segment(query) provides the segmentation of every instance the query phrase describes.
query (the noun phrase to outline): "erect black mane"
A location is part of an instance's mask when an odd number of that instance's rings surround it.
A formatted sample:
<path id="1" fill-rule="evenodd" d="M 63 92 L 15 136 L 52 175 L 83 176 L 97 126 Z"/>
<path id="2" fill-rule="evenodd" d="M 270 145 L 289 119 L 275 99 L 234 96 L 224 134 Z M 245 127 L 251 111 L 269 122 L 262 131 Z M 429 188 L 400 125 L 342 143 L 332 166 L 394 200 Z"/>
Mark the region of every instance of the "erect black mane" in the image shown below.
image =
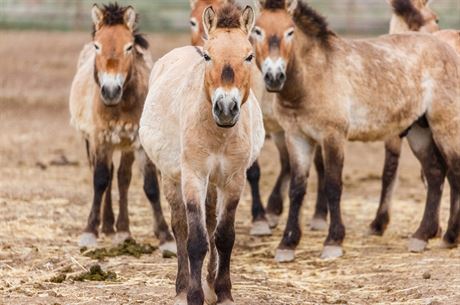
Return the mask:
<path id="1" fill-rule="evenodd" d="M 126 11 L 129 7 L 123 7 L 119 5 L 115 2 L 116 3 L 111 3 L 107 5 L 103 5 L 101 10 L 103 14 L 103 22 L 102 20 L 103 25 L 108 26 L 122 25 L 125 24 L 124 15 Z M 137 24 L 140 17 L 136 14 L 136 23 L 135 28 L 133 33 L 134 37 L 134 43 L 144 49 L 149 49 L 149 43 L 142 34 L 138 32 Z M 93 25 L 92 37 L 94 37 L 96 30 L 95 26 Z"/>
<path id="2" fill-rule="evenodd" d="M 233 3 L 233 1 L 229 1 L 228 3 L 223 6 L 216 12 L 217 20 L 217 28 L 238 28 L 241 26 L 240 21 L 242 10 L 240 6 Z"/>
<path id="3" fill-rule="evenodd" d="M 293 14 L 293 19 L 296 25 L 304 34 L 318 38 L 322 43 L 328 44 L 330 36 L 336 36 L 333 32 L 329 30 L 328 24 L 325 18 L 318 13 L 312 8 L 308 4 L 301 0 L 299 0 L 296 8 Z"/>
<path id="4" fill-rule="evenodd" d="M 425 21 L 420 11 L 414 5 L 411 0 L 393 0 L 391 3 L 393 7 L 394 13 L 404 19 L 404 20 L 410 29 L 416 31 L 420 29 L 425 23 Z"/>
<path id="5" fill-rule="evenodd" d="M 283 9 L 285 8 L 285 0 L 266 0 L 263 6 L 264 9 L 272 10 Z"/>

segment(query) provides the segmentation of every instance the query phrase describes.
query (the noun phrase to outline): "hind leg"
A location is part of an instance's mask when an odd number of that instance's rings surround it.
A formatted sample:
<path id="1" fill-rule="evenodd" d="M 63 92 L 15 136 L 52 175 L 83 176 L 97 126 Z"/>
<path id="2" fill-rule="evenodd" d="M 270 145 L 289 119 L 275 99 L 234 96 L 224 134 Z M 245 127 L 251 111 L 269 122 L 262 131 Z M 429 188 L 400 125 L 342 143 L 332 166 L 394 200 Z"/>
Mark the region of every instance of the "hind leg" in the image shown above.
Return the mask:
<path id="1" fill-rule="evenodd" d="M 455 177 L 449 170 L 448 177 L 451 188 L 450 199 L 451 203 L 450 208 L 450 213 L 447 230 L 443 237 L 443 247 L 452 248 L 457 245 L 460 231 L 460 198 L 459 194 L 460 191 L 456 182 L 455 181 Z"/>
<path id="2" fill-rule="evenodd" d="M 154 220 L 154 235 L 160 240 L 160 250 L 163 252 L 168 251 L 176 254 L 177 250 L 174 239 L 169 230 L 169 228 L 163 214 L 160 197 L 160 189 L 158 181 L 156 167 L 142 150 L 141 152 L 140 161 L 142 168 L 144 179 L 143 189 L 152 207 Z"/>
<path id="3" fill-rule="evenodd" d="M 409 250 L 413 252 L 419 252 L 424 250 L 427 244 L 429 239 L 436 237 L 440 228 L 439 225 L 439 214 L 440 204 L 446 172 L 446 166 L 444 160 L 434 142 L 432 136 L 430 129 L 421 127 L 416 123 L 409 132 L 407 137 L 412 150 L 421 163 L 423 171 L 425 175 L 428 189 L 425 208 L 422 220 L 418 228 L 409 241 Z"/>
<path id="4" fill-rule="evenodd" d="M 397 174 L 402 143 L 402 139 L 399 137 L 395 137 L 385 142 L 385 159 L 382 177 L 382 186 L 379 205 L 375 218 L 370 225 L 371 234 L 381 236 L 385 231 L 390 220 L 390 211 L 393 192 L 395 188 L 397 179 Z"/>
<path id="5" fill-rule="evenodd" d="M 187 219 L 185 207 L 182 198 L 180 183 L 174 181 L 166 177 L 162 177 L 162 182 L 164 193 L 167 200 L 170 205 L 171 211 L 171 218 L 172 228 L 177 246 L 177 254 L 178 266 L 175 285 L 176 291 L 176 297 L 175 304 L 180 305 L 187 305 L 186 296 L 189 278 L 189 264 L 187 250 Z"/>
<path id="6" fill-rule="evenodd" d="M 317 187 L 317 196 L 314 215 L 310 223 L 310 228 L 313 230 L 320 231 L 327 230 L 328 226 L 327 223 L 328 205 L 325 187 L 324 163 L 321 148 L 317 147 L 319 148 L 316 150 L 314 162 L 318 178 Z"/>
<path id="7" fill-rule="evenodd" d="M 206 304 L 215 304 L 217 301 L 217 296 L 215 292 L 215 282 L 217 270 L 217 249 L 215 243 L 214 235 L 216 227 L 217 219 L 216 213 L 217 197 L 217 192 L 215 186 L 208 186 L 208 192 L 206 200 L 206 224 L 208 233 L 209 245 L 209 249 L 210 255 L 207 268 L 207 273 L 206 280 L 203 285 L 204 296 Z"/>
<path id="8" fill-rule="evenodd" d="M 278 150 L 281 168 L 281 170 L 278 176 L 274 187 L 269 197 L 267 206 L 266 215 L 270 228 L 275 228 L 278 224 L 279 218 L 283 211 L 283 200 L 289 184 L 289 180 L 290 168 L 288 152 L 286 146 L 286 144 L 284 132 L 278 132 L 272 134 L 272 138 Z"/>
<path id="9" fill-rule="evenodd" d="M 262 204 L 261 200 L 259 187 L 260 175 L 260 167 L 256 159 L 252 165 L 246 172 L 247 179 L 250 185 L 252 197 L 252 227 L 249 233 L 254 236 L 262 236 L 271 235 L 271 230 L 268 224 L 265 214 L 265 210 Z"/>

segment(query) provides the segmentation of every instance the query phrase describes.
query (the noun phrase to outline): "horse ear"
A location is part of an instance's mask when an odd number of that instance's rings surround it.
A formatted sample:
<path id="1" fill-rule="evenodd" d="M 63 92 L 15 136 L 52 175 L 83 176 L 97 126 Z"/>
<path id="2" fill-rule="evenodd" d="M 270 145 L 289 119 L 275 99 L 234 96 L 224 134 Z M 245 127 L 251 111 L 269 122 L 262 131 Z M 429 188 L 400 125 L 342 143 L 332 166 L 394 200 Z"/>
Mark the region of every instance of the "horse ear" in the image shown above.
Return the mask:
<path id="1" fill-rule="evenodd" d="M 189 0 L 191 9 L 194 10 L 198 1 L 199 0 Z"/>
<path id="2" fill-rule="evenodd" d="M 249 35 L 250 35 L 254 26 L 255 22 L 255 14 L 253 8 L 250 6 L 246 6 L 240 18 L 240 25 L 242 30 Z"/>
<path id="3" fill-rule="evenodd" d="M 209 33 L 216 28 L 217 24 L 217 21 L 216 14 L 212 6 L 208 6 L 204 11 L 203 13 L 202 20 L 206 37 L 209 37 Z"/>
<path id="4" fill-rule="evenodd" d="M 91 14 L 93 23 L 95 27 L 96 31 L 99 30 L 102 25 L 103 19 L 103 13 L 96 3 L 94 4 L 92 8 Z"/>
<path id="5" fill-rule="evenodd" d="M 124 21 L 127 27 L 132 31 L 134 31 L 137 17 L 133 7 L 132 6 L 128 6 L 130 7 L 127 7 L 124 13 Z"/>
<path id="6" fill-rule="evenodd" d="M 286 0 L 286 10 L 291 14 L 293 14 L 296 9 L 298 5 L 298 0 Z"/>

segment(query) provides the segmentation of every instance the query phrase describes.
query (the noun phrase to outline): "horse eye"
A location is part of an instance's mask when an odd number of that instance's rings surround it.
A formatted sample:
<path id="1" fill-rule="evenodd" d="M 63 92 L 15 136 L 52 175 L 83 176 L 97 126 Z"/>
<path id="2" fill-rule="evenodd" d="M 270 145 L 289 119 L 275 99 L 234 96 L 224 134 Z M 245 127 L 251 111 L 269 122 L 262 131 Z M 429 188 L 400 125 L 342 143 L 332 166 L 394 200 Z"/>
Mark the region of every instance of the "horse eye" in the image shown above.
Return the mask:
<path id="1" fill-rule="evenodd" d="M 293 35 L 294 33 L 293 29 L 292 31 L 288 32 L 287 35 L 289 37 Z"/>
<path id="2" fill-rule="evenodd" d="M 438 19 L 436 19 L 436 23 L 439 24 L 440 20 Z"/>
<path id="3" fill-rule="evenodd" d="M 205 53 L 203 56 L 205 60 L 206 61 L 210 61 L 211 59 L 209 55 Z"/>
<path id="4" fill-rule="evenodd" d="M 133 49 L 133 45 L 131 45 L 125 50 L 128 52 L 129 52 Z"/>
<path id="5" fill-rule="evenodd" d="M 261 30 L 257 29 L 254 29 L 255 34 L 259 36 L 263 35 L 262 34 Z"/>
<path id="6" fill-rule="evenodd" d="M 96 44 L 94 44 L 95 49 L 98 50 L 101 48 Z"/>
<path id="7" fill-rule="evenodd" d="M 191 19 L 190 24 L 193 28 L 194 27 L 196 26 L 196 22 L 192 20 Z"/>
<path id="8" fill-rule="evenodd" d="M 245 59 L 247 62 L 251 62 L 253 60 L 254 56 L 252 53 L 251 55 L 250 55 Z"/>

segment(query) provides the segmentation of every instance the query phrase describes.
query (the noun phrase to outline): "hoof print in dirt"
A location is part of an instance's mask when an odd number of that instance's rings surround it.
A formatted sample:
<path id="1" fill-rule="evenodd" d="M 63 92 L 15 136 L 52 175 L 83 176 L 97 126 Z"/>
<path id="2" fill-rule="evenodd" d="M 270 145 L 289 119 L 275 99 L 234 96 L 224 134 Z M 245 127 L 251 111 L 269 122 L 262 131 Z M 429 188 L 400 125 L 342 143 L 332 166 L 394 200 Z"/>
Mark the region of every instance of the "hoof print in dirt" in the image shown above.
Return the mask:
<path id="1" fill-rule="evenodd" d="M 103 271 L 100 265 L 96 264 L 92 266 L 91 266 L 89 271 L 88 272 L 84 272 L 78 275 L 71 278 L 75 281 L 114 281 L 118 278 L 117 277 L 116 273 L 112 271 L 106 271 L 108 272 Z"/>
<path id="2" fill-rule="evenodd" d="M 125 255 L 132 256 L 139 258 L 144 254 L 151 254 L 158 248 L 148 244 L 141 244 L 137 243 L 134 239 L 126 239 L 123 243 L 116 246 L 108 249 L 104 248 L 100 248 L 92 250 L 87 251 L 87 249 L 83 250 L 83 247 L 80 252 L 85 256 L 98 260 L 102 260 L 108 257 L 114 257 L 121 256 Z"/>

